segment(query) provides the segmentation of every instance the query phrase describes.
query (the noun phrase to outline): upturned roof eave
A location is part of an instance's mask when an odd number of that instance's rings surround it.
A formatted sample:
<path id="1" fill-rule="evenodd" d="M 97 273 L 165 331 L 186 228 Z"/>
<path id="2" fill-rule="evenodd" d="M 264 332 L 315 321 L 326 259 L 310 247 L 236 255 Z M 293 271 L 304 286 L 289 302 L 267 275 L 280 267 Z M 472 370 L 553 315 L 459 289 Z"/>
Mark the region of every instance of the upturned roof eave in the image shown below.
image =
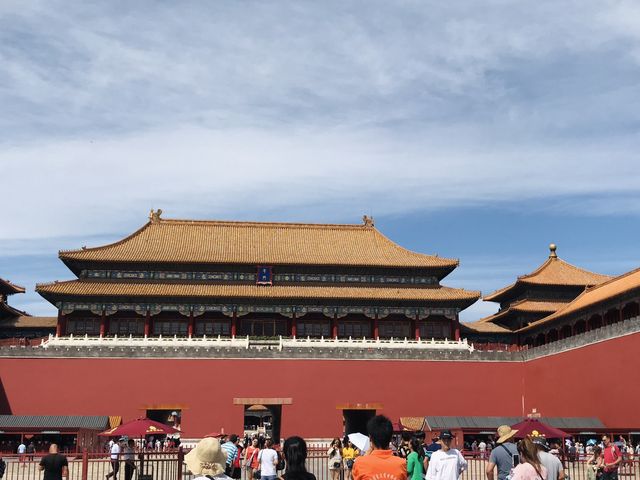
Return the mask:
<path id="1" fill-rule="evenodd" d="M 390 248 L 392 252 L 399 252 L 408 258 L 386 263 L 377 261 L 365 262 L 359 261 L 349 262 L 295 261 L 287 262 L 266 258 L 263 263 L 269 265 L 294 265 L 336 267 L 381 268 L 434 270 L 442 273 L 440 279 L 452 272 L 459 264 L 459 259 L 452 259 L 410 251 L 389 239 L 372 225 L 337 224 L 319 224 L 240 222 L 219 221 L 175 220 L 158 218 L 149 221 L 133 233 L 113 243 L 96 247 L 68 250 L 60 250 L 57 256 L 76 274 L 78 270 L 77 263 L 139 263 L 223 265 L 227 264 L 248 265 L 262 264 L 258 258 L 244 261 L 238 259 L 227 261 L 202 261 L 196 258 L 190 259 L 174 259 L 164 260 L 144 259 L 132 262 L 128 259 L 119 258 L 115 255 L 98 258 L 99 253 L 123 245 L 144 233 L 147 229 L 164 225 L 198 225 L 219 226 L 228 225 L 236 227 L 240 226 L 291 229 L 303 228 L 316 229 L 327 229 L 358 232 L 374 232 L 383 246 L 381 258 L 385 258 L 384 248 Z"/>

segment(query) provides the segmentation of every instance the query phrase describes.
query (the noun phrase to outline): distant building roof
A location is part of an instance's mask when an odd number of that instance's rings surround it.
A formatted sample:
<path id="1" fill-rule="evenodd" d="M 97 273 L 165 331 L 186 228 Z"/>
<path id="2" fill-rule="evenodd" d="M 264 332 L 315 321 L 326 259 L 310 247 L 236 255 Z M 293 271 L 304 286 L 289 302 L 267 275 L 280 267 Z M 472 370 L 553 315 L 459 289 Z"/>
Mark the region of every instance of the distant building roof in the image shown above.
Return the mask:
<path id="1" fill-rule="evenodd" d="M 432 268 L 444 271 L 442 277 L 458 266 L 458 261 L 414 252 L 401 247 L 384 236 L 374 227 L 372 219 L 365 217 L 364 224 L 353 225 L 243 222 L 219 221 L 171 220 L 160 218 L 160 213 L 152 212 L 149 222 L 133 234 L 115 243 L 105 246 L 60 252 L 59 256 L 64 261 L 169 263 L 196 264 L 309 265 L 385 267 L 410 268 Z"/>
<path id="2" fill-rule="evenodd" d="M 57 317 L 38 317 L 25 315 L 21 315 L 11 319 L 5 319 L 0 321 L 0 327 L 19 328 L 55 328 L 57 324 Z"/>
<path id="3" fill-rule="evenodd" d="M 493 293 L 484 297 L 484 301 L 494 301 L 498 302 L 507 299 L 512 292 L 519 286 L 523 284 L 538 285 L 583 287 L 596 285 L 604 282 L 612 278 L 611 276 L 594 273 L 570 264 L 557 257 L 556 252 L 556 246 L 552 244 L 550 247 L 550 254 L 548 259 L 532 273 L 518 277 L 516 282 Z"/>
<path id="4" fill-rule="evenodd" d="M 29 316 L 26 312 L 19 310 L 9 305 L 5 302 L 0 301 L 0 319 L 10 318 L 11 319 L 16 318 L 22 316 Z"/>
<path id="5" fill-rule="evenodd" d="M 483 319 L 478 321 L 461 323 L 461 327 L 470 329 L 475 332 L 482 333 L 509 333 L 512 331 L 507 328 L 502 326 Z"/>
<path id="6" fill-rule="evenodd" d="M 467 306 L 476 301 L 480 296 L 480 292 L 439 286 L 418 288 L 403 287 L 337 286 L 284 286 L 280 285 L 268 286 L 228 284 L 186 283 L 117 282 L 84 280 L 68 281 L 38 285 L 36 289 L 40 294 L 49 299 L 53 296 L 64 295 L 95 297 L 111 296 L 126 297 L 183 297 L 190 298 L 206 297 L 218 299 L 222 298 L 245 299 L 280 299 L 284 300 L 297 299 L 382 300 L 395 301 L 458 301 Z"/>
<path id="7" fill-rule="evenodd" d="M 20 293 L 25 293 L 25 288 L 14 284 L 7 280 L 0 278 L 0 294 L 7 295 L 15 294 Z"/>
<path id="8" fill-rule="evenodd" d="M 619 296 L 635 290 L 640 290 L 640 268 L 631 271 L 588 289 L 562 308 L 550 315 L 529 326 L 523 328 L 519 331 L 526 331 L 545 323 L 585 311 L 603 302 L 612 300 Z"/>
<path id="9" fill-rule="evenodd" d="M 425 416 L 427 425 L 431 430 L 454 429 L 489 429 L 494 430 L 503 425 L 513 425 L 521 421 L 523 417 L 477 416 Z M 596 417 L 550 417 L 546 418 L 539 418 L 542 422 L 559 429 L 572 430 L 602 429 L 607 427 Z"/>
<path id="10" fill-rule="evenodd" d="M 23 415 L 0 415 L 0 430 L 16 430 L 31 431 L 36 430 L 45 431 L 49 430 L 54 431 L 60 430 L 71 431 L 80 429 L 101 430 L 106 430 L 109 425 L 109 416 L 45 416 Z"/>
<path id="11" fill-rule="evenodd" d="M 497 327 L 504 328 L 492 322 L 499 321 L 509 316 L 524 313 L 535 313 L 550 314 L 565 306 L 569 302 L 547 301 L 538 301 L 523 299 L 510 304 L 508 308 L 503 309 L 495 314 L 483 318 L 473 323 L 472 328 L 478 331 L 491 332 L 498 332 L 502 330 L 496 329 L 492 330 L 490 325 L 494 325 Z M 503 331 L 513 331 L 506 328 Z"/>

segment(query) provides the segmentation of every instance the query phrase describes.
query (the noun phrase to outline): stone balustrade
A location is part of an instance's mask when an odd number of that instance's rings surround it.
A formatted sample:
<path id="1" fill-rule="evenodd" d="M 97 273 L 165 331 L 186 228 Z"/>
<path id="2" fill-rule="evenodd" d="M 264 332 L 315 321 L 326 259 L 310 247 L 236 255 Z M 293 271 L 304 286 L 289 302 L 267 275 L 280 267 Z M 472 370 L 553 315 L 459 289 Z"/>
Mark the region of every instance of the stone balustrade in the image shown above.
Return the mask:
<path id="1" fill-rule="evenodd" d="M 418 339 L 418 340 L 403 338 L 378 339 L 358 338 L 312 338 L 308 337 L 304 338 L 284 338 L 280 337 L 280 349 L 291 347 L 292 348 L 347 348 L 351 349 L 355 348 L 388 349 L 403 349 L 456 350 L 474 352 L 474 347 L 465 339 L 456 341 L 452 340 Z"/>
<path id="2" fill-rule="evenodd" d="M 62 337 L 50 335 L 48 339 L 42 341 L 40 347 L 45 349 L 53 347 L 61 347 L 86 348 L 97 347 L 101 348 L 118 347 L 138 347 L 142 348 L 167 347 L 224 347 L 249 348 L 249 337 L 233 337 L 233 338 L 217 336 L 209 337 L 205 336 L 199 337 L 165 337 L 161 336 L 155 337 L 135 337 L 131 336 L 125 337 L 120 337 L 116 335 L 112 337 L 95 336 L 77 336 L 71 335 Z"/>

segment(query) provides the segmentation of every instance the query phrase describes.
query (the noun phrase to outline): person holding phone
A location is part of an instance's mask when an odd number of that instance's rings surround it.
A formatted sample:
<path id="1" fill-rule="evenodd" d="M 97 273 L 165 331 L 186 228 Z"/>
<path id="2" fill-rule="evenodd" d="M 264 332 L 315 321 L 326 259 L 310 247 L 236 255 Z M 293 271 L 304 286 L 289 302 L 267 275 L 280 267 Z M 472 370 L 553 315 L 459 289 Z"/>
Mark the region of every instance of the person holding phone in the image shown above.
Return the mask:
<path id="1" fill-rule="evenodd" d="M 339 480 L 340 478 L 342 463 L 342 458 L 341 451 L 342 453 L 341 443 L 339 438 L 334 438 L 327 452 L 328 456 L 328 463 L 329 469 L 331 476 L 331 480 Z"/>

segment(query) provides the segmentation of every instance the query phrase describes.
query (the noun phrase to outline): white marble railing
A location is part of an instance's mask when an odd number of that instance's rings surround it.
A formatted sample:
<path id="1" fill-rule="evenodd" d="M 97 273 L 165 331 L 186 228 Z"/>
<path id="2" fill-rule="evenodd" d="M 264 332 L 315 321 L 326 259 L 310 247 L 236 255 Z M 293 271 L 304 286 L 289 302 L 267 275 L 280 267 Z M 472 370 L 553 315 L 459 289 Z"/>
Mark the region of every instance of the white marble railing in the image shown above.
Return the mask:
<path id="1" fill-rule="evenodd" d="M 40 347 L 45 349 L 53 347 L 87 348 L 91 347 L 114 348 L 126 347 L 143 348 L 152 348 L 156 347 L 185 348 L 210 347 L 265 348 L 265 340 L 252 340 L 248 337 L 180 337 L 176 336 L 170 337 L 136 337 L 130 336 L 126 337 L 78 336 L 71 335 L 63 337 L 50 335 L 48 339 L 42 341 Z M 474 346 L 465 340 L 405 339 L 393 338 L 389 339 L 345 338 L 280 338 L 266 342 L 281 350 L 285 348 L 345 348 L 412 349 L 474 351 Z"/>
<path id="2" fill-rule="evenodd" d="M 410 339 L 391 338 L 391 339 L 343 338 L 284 338 L 280 337 L 280 350 L 284 347 L 301 348 L 371 348 L 394 349 L 418 349 L 459 350 L 473 352 L 474 350 L 473 344 L 468 343 L 467 339 L 460 340 Z"/>
<path id="3" fill-rule="evenodd" d="M 165 337 L 161 336 L 155 337 L 118 337 L 117 335 L 112 337 L 104 337 L 76 336 L 72 335 L 61 337 L 50 335 L 48 339 L 42 341 L 40 346 L 45 349 L 51 347 L 104 347 L 108 348 L 123 347 L 139 347 L 143 348 L 164 347 L 230 347 L 249 348 L 249 337 L 209 337 L 205 336 L 199 337 Z"/>

